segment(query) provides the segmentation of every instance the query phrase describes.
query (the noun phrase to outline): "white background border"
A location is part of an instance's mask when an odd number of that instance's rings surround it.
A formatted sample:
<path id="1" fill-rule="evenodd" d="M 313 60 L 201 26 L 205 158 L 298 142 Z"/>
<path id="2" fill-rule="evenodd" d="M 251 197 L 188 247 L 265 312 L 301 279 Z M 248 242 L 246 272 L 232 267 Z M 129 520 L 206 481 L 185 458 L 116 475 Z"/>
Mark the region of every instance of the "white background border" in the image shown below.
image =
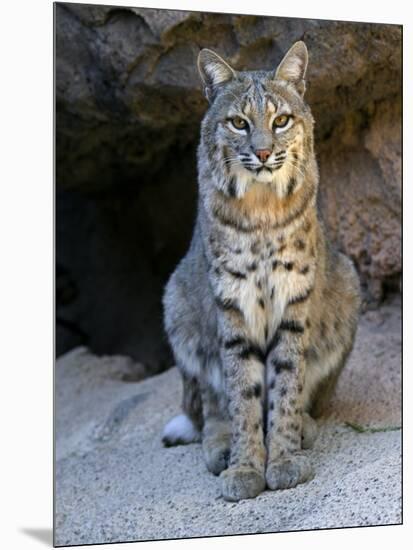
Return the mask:
<path id="1" fill-rule="evenodd" d="M 52 44 L 53 5 L 50 0 L 10 0 L 2 5 L 0 39 L 1 70 L 0 122 L 1 134 L 0 225 L 1 276 L 0 280 L 1 358 L 1 479 L 0 492 L 2 504 L 0 546 L 7 550 L 45 548 L 44 534 L 52 525 L 52 404 L 53 249 L 52 134 L 53 129 Z M 407 0 L 393 0 L 386 2 L 351 0 L 327 3 L 320 0 L 286 2 L 234 0 L 175 0 L 125 1 L 112 0 L 112 2 L 87 2 L 161 8 L 348 20 L 404 24 L 404 120 L 413 122 L 412 55 L 412 18 Z M 317 545 L 317 549 L 373 547 L 377 549 L 407 546 L 408 535 L 412 538 L 410 497 L 413 491 L 413 480 L 408 465 L 413 462 L 410 440 L 409 420 L 412 410 L 405 396 L 404 403 L 404 526 L 325 531 L 230 537 L 163 542 L 111 545 L 113 549 L 177 548 L 190 550 L 212 546 L 217 549 L 242 548 L 254 545 L 265 547 L 286 545 L 290 549 Z M 411 213 L 413 202 L 411 163 L 406 155 L 404 166 L 404 389 L 412 387 L 409 361 L 412 357 L 412 337 L 406 335 L 412 330 L 411 267 Z M 404 123 L 404 151 L 413 152 L 411 127 Z M 29 535 L 30 531 L 44 535 Z"/>

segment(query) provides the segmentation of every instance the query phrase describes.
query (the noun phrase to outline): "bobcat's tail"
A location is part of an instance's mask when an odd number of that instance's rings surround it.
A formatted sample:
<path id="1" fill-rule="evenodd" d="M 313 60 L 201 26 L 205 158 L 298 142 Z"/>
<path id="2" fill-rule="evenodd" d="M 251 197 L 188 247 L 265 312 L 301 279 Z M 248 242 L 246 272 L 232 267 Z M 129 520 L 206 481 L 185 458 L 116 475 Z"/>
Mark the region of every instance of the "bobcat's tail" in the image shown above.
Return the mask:
<path id="1" fill-rule="evenodd" d="M 169 421 L 164 428 L 162 436 L 162 442 L 167 447 L 176 445 L 192 443 L 201 441 L 201 434 L 192 421 L 186 414 L 181 414 L 176 416 Z"/>

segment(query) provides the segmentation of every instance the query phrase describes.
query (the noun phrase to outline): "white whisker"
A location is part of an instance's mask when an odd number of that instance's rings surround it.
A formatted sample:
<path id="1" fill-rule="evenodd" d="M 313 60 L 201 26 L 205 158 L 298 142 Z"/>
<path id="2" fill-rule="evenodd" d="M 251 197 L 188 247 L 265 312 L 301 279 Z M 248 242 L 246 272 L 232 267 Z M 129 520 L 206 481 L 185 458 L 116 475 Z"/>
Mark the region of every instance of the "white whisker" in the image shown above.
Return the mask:
<path id="1" fill-rule="evenodd" d="M 293 168 L 297 171 L 298 171 L 300 175 L 304 178 L 305 178 L 305 173 L 301 170 L 301 166 L 299 167 L 293 162 L 288 159 L 287 158 L 284 162 L 289 166 Z"/>

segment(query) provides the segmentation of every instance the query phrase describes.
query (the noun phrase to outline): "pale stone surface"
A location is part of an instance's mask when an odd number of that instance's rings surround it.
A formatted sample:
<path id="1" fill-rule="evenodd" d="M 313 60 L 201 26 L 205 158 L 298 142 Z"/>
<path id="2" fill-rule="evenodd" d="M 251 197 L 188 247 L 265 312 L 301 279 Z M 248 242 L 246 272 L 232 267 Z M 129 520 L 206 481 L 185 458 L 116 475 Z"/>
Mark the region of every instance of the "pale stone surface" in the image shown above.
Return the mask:
<path id="1" fill-rule="evenodd" d="M 181 386 L 176 368 L 140 382 L 126 382 L 121 379 L 131 368 L 131 360 L 120 357 L 95 357 L 85 348 L 78 348 L 60 358 L 56 366 L 56 544 L 60 545 L 203 536 L 243 533 L 259 533 L 319 528 L 401 523 L 401 430 L 359 434 L 344 423 L 351 422 L 375 428 L 400 427 L 400 300 L 396 299 L 377 310 L 366 313 L 361 320 L 354 351 L 341 379 L 327 417 L 320 421 L 320 433 L 313 450 L 308 452 L 316 472 L 314 479 L 294 489 L 272 492 L 266 491 L 255 499 L 232 503 L 225 502 L 220 496 L 219 479 L 207 472 L 199 444 L 164 449 L 159 438 L 166 421 L 179 412 Z"/>

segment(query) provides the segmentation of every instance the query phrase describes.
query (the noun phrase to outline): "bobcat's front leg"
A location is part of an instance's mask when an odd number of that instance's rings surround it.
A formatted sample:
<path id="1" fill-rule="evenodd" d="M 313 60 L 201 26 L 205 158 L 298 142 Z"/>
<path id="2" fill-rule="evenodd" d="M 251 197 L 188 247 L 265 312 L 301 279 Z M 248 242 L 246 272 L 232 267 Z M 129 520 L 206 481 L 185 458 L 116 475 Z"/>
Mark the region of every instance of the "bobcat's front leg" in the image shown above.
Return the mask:
<path id="1" fill-rule="evenodd" d="M 302 404 L 301 400 L 305 374 L 305 365 L 304 352 L 306 340 L 304 321 L 307 313 L 302 308 L 296 307 L 287 309 L 287 315 L 282 321 L 278 329 L 274 345 L 267 358 L 267 386 L 268 406 L 267 439 L 268 460 L 266 471 L 267 486 L 271 489 L 283 489 L 293 487 L 309 479 L 313 473 L 308 459 L 301 451 L 302 429 Z"/>
<path id="2" fill-rule="evenodd" d="M 260 357 L 260 353 L 247 339 L 241 329 L 240 323 L 231 326 L 231 331 L 226 326 L 222 348 L 222 358 L 225 377 L 229 413 L 231 425 L 231 447 L 229 468 L 221 473 L 222 489 L 223 496 L 226 500 L 235 501 L 256 496 L 265 489 L 265 473 L 266 451 L 264 443 L 263 420 L 264 366 Z"/>

